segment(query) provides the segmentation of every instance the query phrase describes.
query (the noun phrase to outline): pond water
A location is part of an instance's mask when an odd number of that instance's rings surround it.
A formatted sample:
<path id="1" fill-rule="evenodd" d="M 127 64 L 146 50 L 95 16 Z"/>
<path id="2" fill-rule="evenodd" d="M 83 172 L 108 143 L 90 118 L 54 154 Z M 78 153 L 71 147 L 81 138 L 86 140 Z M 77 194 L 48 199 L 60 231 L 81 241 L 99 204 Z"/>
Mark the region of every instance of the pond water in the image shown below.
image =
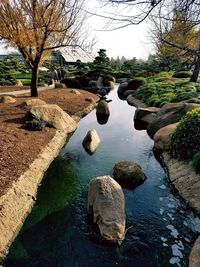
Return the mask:
<path id="1" fill-rule="evenodd" d="M 200 221 L 196 215 L 187 209 L 179 197 L 173 195 L 173 190 L 168 181 L 167 175 L 152 153 L 153 143 L 145 131 L 137 131 L 134 127 L 133 119 L 135 108 L 128 105 L 126 101 L 119 100 L 116 89 L 108 95 L 108 99 L 113 99 L 109 104 L 111 114 L 107 123 L 102 125 L 97 122 L 95 110 L 81 120 L 76 131 L 71 137 L 69 141 L 49 168 L 39 189 L 36 203 L 32 211 L 26 220 L 22 229 L 14 242 L 4 263 L 4 267 L 112 267 L 116 266 L 125 267 L 149 267 L 188 266 L 188 256 L 195 239 L 200 230 Z M 92 178 L 102 175 L 112 175 L 113 165 L 120 160 L 129 160 L 140 164 L 147 178 L 145 182 L 134 190 L 124 189 L 126 205 L 126 225 L 128 229 L 125 239 L 120 246 L 111 246 L 100 241 L 87 215 L 87 199 L 88 183 Z M 89 155 L 82 146 L 82 141 L 88 130 L 95 128 L 101 139 L 101 143 L 94 154 Z"/>

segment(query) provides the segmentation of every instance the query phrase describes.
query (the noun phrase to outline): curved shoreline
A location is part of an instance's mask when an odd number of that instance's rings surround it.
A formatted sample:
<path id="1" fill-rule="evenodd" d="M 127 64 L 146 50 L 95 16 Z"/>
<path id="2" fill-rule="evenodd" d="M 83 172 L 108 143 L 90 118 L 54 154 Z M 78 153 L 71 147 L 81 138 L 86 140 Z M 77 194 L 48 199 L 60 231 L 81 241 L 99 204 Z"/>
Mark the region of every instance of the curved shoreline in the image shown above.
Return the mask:
<path id="1" fill-rule="evenodd" d="M 39 186 L 43 178 L 45 172 L 48 168 L 51 163 L 58 155 L 61 149 L 65 144 L 69 133 L 61 131 L 56 131 L 56 133 L 48 144 L 37 157 L 32 163 L 29 167 L 12 185 L 8 190 L 0 199 L 0 231 L 1 235 L 0 242 L 0 260 L 3 260 L 7 254 L 10 246 L 13 241 L 19 232 L 27 216 L 30 212 L 34 204 L 36 198 L 38 186 Z M 90 104 L 81 112 L 71 117 L 77 122 L 91 111 L 94 109 L 96 102 Z"/>
<path id="2" fill-rule="evenodd" d="M 200 216 L 200 175 L 196 173 L 192 166 L 188 163 L 181 161 L 179 161 L 173 158 L 166 152 L 162 152 L 162 160 L 168 172 L 169 179 L 174 186 L 177 190 L 179 195 L 183 198 L 186 204 L 191 208 Z M 200 261 L 200 235 L 196 240 L 191 250 L 189 261 L 189 267 L 199 267 Z M 139 108 L 148 107 L 143 102 L 131 95 L 127 99 L 128 104 L 137 107 L 135 108 Z"/>

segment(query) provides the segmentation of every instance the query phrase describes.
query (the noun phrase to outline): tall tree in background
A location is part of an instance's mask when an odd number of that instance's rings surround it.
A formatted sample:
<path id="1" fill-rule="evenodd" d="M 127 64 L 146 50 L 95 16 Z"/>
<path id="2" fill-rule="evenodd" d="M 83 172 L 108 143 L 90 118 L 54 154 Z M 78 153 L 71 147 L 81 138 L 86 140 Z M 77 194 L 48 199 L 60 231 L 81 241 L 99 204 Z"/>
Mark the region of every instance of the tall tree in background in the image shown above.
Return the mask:
<path id="1" fill-rule="evenodd" d="M 82 11 L 84 0 L 0 0 L 0 38 L 6 42 L 10 46 L 17 48 L 31 68 L 32 72 L 31 87 L 31 96 L 35 97 L 38 95 L 37 88 L 37 77 L 39 64 L 46 58 L 48 57 L 53 49 L 68 45 L 77 43 L 79 36 L 85 17 Z"/>
<path id="2" fill-rule="evenodd" d="M 169 67 L 169 69 L 174 67 L 185 68 L 189 69 L 194 62 L 195 52 L 198 48 L 199 38 L 199 30 L 185 11 L 174 10 L 174 17 L 172 21 L 166 21 L 164 25 L 160 25 L 158 22 L 154 21 L 154 26 L 155 30 L 153 36 L 152 36 L 155 41 L 155 46 L 156 44 L 158 58 L 163 62 L 165 62 Z"/>

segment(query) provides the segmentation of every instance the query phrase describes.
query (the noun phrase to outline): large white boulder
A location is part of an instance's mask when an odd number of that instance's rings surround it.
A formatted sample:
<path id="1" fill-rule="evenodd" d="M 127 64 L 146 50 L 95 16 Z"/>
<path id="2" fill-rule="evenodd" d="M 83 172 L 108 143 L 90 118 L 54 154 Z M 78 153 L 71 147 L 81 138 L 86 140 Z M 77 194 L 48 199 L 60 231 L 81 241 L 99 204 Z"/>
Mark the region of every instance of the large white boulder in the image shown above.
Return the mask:
<path id="1" fill-rule="evenodd" d="M 200 265 L 200 237 L 198 237 L 197 240 L 196 240 L 191 252 L 189 258 L 189 267 L 199 267 Z"/>
<path id="2" fill-rule="evenodd" d="M 44 104 L 46 105 L 42 105 L 32 106 L 32 107 L 29 112 L 30 115 L 39 120 L 42 120 L 46 122 L 47 124 L 52 126 L 59 130 L 64 131 L 68 133 L 72 132 L 76 129 L 77 125 L 77 123 L 65 112 L 57 105 L 53 104 Z"/>
<path id="3" fill-rule="evenodd" d="M 86 151 L 90 153 L 93 153 L 97 148 L 100 142 L 100 138 L 98 134 L 95 129 L 91 129 L 93 130 L 89 130 L 86 135 L 84 139 L 83 140 L 82 144 Z"/>
<path id="4" fill-rule="evenodd" d="M 106 240 L 111 241 L 121 241 L 124 239 L 125 231 L 125 204 L 124 195 L 121 187 L 114 179 L 109 176 L 102 176 L 94 178 L 89 184 L 88 201 L 88 210 L 89 214 L 93 214 L 93 222 L 97 224 L 99 228 L 101 236 Z"/>

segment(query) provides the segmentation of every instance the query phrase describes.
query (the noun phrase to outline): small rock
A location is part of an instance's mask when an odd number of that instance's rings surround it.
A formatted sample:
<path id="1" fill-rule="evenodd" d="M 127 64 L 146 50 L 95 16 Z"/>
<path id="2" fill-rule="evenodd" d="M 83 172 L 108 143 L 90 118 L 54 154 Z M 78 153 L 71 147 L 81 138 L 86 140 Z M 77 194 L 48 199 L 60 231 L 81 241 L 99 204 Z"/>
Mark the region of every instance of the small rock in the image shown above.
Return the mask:
<path id="1" fill-rule="evenodd" d="M 74 94 L 78 95 L 82 94 L 76 89 L 71 89 L 70 92 Z"/>
<path id="2" fill-rule="evenodd" d="M 119 184 L 125 187 L 130 188 L 134 188 L 139 185 L 143 183 L 145 181 L 146 177 L 141 168 L 139 165 L 133 162 L 129 161 L 121 161 L 117 163 L 116 163 L 113 169 L 113 173 L 114 177 Z"/>
<path id="3" fill-rule="evenodd" d="M 89 130 L 84 139 L 82 143 L 83 146 L 88 153 L 93 153 L 96 149 L 98 146 L 100 142 L 100 139 L 98 134 L 95 129 L 91 129 L 93 130 Z"/>

